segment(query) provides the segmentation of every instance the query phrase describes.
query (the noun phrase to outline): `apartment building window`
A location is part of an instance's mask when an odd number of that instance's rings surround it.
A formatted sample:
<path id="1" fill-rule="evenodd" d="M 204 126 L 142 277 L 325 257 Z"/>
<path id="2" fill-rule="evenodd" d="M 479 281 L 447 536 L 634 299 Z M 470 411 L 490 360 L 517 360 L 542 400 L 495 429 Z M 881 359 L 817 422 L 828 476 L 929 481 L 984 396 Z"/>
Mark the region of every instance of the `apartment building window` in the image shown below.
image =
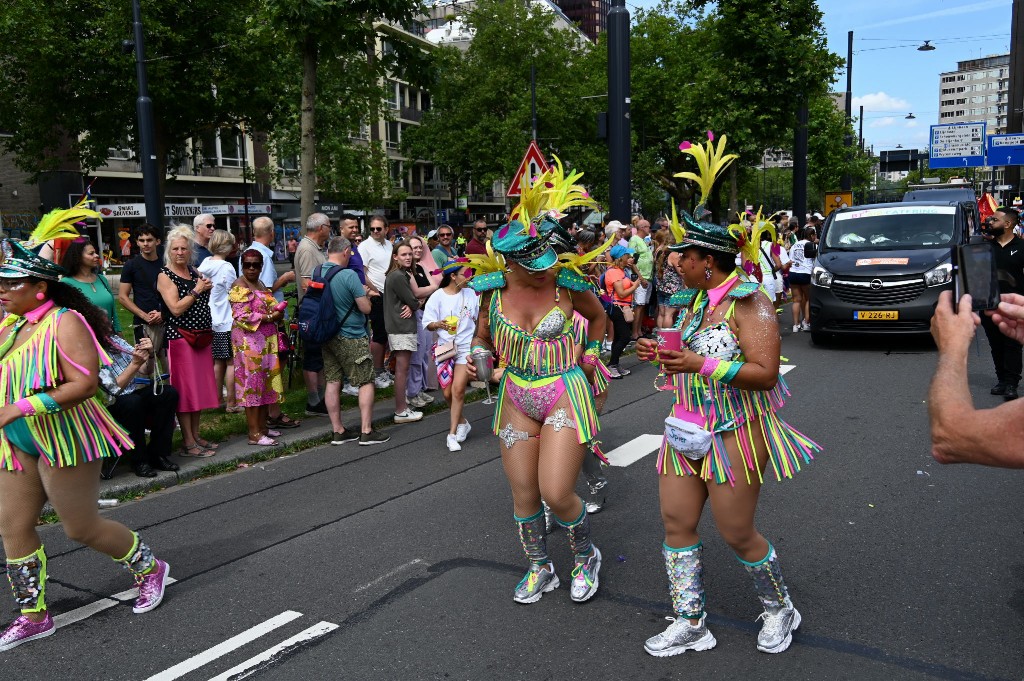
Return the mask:
<path id="1" fill-rule="evenodd" d="M 950 118 L 954 117 L 954 113 L 952 112 L 944 112 L 940 113 L 940 118 Z"/>
<path id="2" fill-rule="evenodd" d="M 119 142 L 117 147 L 108 147 L 107 158 L 111 160 L 130 161 L 135 159 L 134 145 L 130 137 L 125 136 Z"/>
<path id="3" fill-rule="evenodd" d="M 388 81 L 389 87 L 387 103 L 389 108 L 393 110 L 399 110 L 399 84 L 394 81 Z"/>
<path id="4" fill-rule="evenodd" d="M 298 173 L 299 167 L 299 155 L 291 155 L 289 156 L 279 158 L 277 163 L 278 169 L 287 175 Z"/>
<path id="5" fill-rule="evenodd" d="M 392 187 L 404 189 L 405 187 L 405 176 L 403 172 L 403 166 L 401 161 L 391 161 L 389 164 L 389 172 L 391 179 Z"/>
<path id="6" fill-rule="evenodd" d="M 954 82 L 955 78 L 954 76 L 943 76 L 941 80 L 942 83 Z"/>
<path id="7" fill-rule="evenodd" d="M 966 110 L 957 110 L 954 115 L 958 117 L 962 117 L 966 114 Z"/>
<path id="8" fill-rule="evenodd" d="M 941 90 L 941 94 L 944 95 L 949 94 L 953 94 L 954 92 L 954 88 L 944 88 Z"/>
<path id="9" fill-rule="evenodd" d="M 955 104 L 955 103 L 953 99 L 948 99 L 950 100 L 942 100 L 941 102 L 941 106 L 951 106 Z"/>
<path id="10" fill-rule="evenodd" d="M 387 149 L 392 150 L 396 150 L 399 148 L 401 140 L 401 124 L 396 121 L 388 121 L 386 124 L 386 136 L 385 140 Z"/>
<path id="11" fill-rule="evenodd" d="M 203 157 L 207 165 L 230 167 L 241 167 L 244 140 L 237 129 L 224 128 L 204 135 L 201 141 Z"/>
<path id="12" fill-rule="evenodd" d="M 357 130 L 350 135 L 351 140 L 352 139 L 368 141 L 370 138 L 370 127 L 368 124 L 362 123 Z"/>
<path id="13" fill-rule="evenodd" d="M 966 98 L 960 98 L 956 100 L 956 105 L 961 105 L 966 104 L 967 100 Z"/>
<path id="14" fill-rule="evenodd" d="M 426 92 L 421 92 L 421 111 L 429 111 L 431 108 L 431 101 L 430 94 Z"/>

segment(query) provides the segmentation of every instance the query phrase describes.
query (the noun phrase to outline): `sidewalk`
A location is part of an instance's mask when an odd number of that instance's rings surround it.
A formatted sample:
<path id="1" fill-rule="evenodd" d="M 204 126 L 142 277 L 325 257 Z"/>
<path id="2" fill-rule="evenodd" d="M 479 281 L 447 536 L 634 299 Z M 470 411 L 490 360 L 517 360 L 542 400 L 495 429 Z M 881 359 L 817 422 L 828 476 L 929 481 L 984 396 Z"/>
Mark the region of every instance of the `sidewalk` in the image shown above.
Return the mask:
<path id="1" fill-rule="evenodd" d="M 205 458 L 181 457 L 178 450 L 173 451 L 170 459 L 181 467 L 178 472 L 159 472 L 156 478 L 142 478 L 135 476 L 127 462 L 118 463 L 111 480 L 100 480 L 100 499 L 114 499 L 135 496 L 185 483 L 200 478 L 229 472 L 245 464 L 256 463 L 329 443 L 333 431 L 329 419 L 325 416 L 312 417 L 294 414 L 303 423 L 297 428 L 279 430 L 283 434 L 276 439 L 280 444 L 275 447 L 250 446 L 246 435 L 237 436 L 220 443 L 215 456 Z M 386 399 L 373 403 L 373 425 L 380 430 L 394 428 L 394 399 Z M 440 390 L 430 393 L 435 401 L 422 409 L 424 416 L 448 409 Z M 347 427 L 358 422 L 357 409 L 349 408 L 342 411 L 343 422 Z M 486 394 L 481 390 L 468 390 L 466 396 L 467 403 L 482 399 Z M 371 445 L 361 449 L 370 452 L 381 445 Z M 346 443 L 345 447 L 359 447 L 358 443 Z"/>

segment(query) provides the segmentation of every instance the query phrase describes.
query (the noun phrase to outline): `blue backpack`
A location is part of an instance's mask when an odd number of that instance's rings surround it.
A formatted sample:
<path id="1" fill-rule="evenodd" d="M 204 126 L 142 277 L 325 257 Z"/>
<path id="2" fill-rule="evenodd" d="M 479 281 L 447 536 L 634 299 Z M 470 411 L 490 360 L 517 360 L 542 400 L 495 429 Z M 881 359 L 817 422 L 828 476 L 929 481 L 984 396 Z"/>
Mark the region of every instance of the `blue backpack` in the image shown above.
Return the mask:
<path id="1" fill-rule="evenodd" d="M 322 265 L 316 268 L 298 309 L 297 320 L 299 335 L 304 341 L 316 345 L 322 345 L 338 336 L 342 325 L 356 305 L 353 305 L 339 321 L 330 285 L 331 280 L 344 269 L 336 265 L 327 271 L 326 277 L 322 276 Z"/>

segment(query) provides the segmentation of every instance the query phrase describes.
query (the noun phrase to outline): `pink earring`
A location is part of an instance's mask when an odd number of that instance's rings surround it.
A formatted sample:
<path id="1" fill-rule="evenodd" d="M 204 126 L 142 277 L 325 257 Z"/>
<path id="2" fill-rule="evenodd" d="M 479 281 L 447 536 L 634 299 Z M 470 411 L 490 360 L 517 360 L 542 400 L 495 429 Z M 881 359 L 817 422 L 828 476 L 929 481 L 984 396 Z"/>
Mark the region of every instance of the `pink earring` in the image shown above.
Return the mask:
<path id="1" fill-rule="evenodd" d="M 39 301 L 41 301 L 45 300 L 46 296 L 44 292 L 40 291 L 35 294 L 35 298 Z"/>
<path id="2" fill-rule="evenodd" d="M 710 280 L 712 276 L 712 269 L 706 266 L 704 274 L 706 280 Z"/>

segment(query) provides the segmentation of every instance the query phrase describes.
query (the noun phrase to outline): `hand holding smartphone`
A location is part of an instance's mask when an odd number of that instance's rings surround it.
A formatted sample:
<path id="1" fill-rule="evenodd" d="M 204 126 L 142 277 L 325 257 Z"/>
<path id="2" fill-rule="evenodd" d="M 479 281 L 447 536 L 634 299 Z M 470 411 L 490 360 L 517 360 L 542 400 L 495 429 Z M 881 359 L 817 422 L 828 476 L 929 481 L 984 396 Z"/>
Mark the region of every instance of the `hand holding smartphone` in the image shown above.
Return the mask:
<path id="1" fill-rule="evenodd" d="M 964 293 L 972 296 L 972 311 L 993 310 L 999 305 L 1000 293 L 995 257 L 995 245 L 990 241 L 980 241 L 962 245 L 954 249 L 954 258 L 957 265 L 956 291 L 955 300 L 959 300 Z"/>

